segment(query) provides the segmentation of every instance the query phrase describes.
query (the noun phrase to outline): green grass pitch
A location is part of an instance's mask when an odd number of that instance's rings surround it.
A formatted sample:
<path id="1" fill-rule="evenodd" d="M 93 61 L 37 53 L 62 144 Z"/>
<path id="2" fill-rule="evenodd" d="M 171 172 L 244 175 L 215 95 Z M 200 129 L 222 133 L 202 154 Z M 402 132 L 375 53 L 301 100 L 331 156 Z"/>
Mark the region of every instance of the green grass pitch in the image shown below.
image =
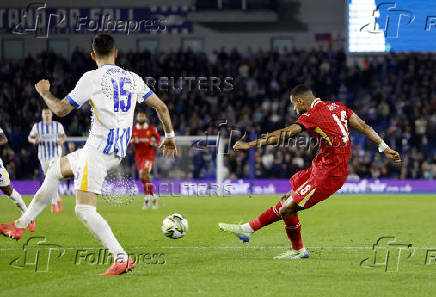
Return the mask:
<path id="1" fill-rule="evenodd" d="M 141 211 L 142 198 L 138 197 L 127 206 L 117 207 L 100 200 L 98 208 L 103 217 L 107 219 L 117 238 L 129 253 L 147 255 L 132 273 L 118 277 L 96 276 L 110 265 L 94 264 L 82 260 L 81 264 L 74 264 L 78 251 L 85 249 L 92 256 L 101 246 L 74 215 L 74 197 L 64 197 L 64 213 L 51 214 L 48 207 L 37 219 L 37 231 L 33 233 L 26 232 L 21 240 L 17 242 L 0 236 L 0 296 L 94 296 L 257 296 L 436 296 L 436 249 L 435 224 L 436 195 L 336 195 L 328 200 L 300 213 L 303 239 L 311 258 L 297 261 L 272 260 L 274 256 L 290 246 L 281 221 L 262 229 L 253 236 L 250 244 L 243 244 L 234 235 L 218 231 L 217 223 L 246 221 L 255 217 L 277 201 L 280 196 L 188 197 L 162 197 L 159 210 Z M 47 244 L 57 244 L 66 250 L 61 258 L 51 257 L 47 272 L 36 271 L 30 256 L 25 266 L 12 261 L 24 255 L 23 245 L 30 236 L 44 236 Z M 183 239 L 173 240 L 164 237 L 160 229 L 162 218 L 174 212 L 182 213 L 189 221 L 190 227 L 188 234 Z M 362 267 L 361 262 L 366 258 L 374 259 L 372 246 L 380 236 L 395 236 L 397 243 L 412 244 L 412 248 L 400 251 L 395 245 L 389 248 L 389 258 L 384 266 L 387 248 L 377 248 L 377 264 L 374 268 Z M 4 196 L 0 200 L 1 222 L 8 222 L 19 216 L 16 207 Z M 47 246 L 39 245 L 39 261 L 48 257 Z M 32 197 L 26 196 L 26 204 Z M 34 248 L 28 247 L 29 255 Z M 54 249 L 53 255 L 60 251 Z"/>

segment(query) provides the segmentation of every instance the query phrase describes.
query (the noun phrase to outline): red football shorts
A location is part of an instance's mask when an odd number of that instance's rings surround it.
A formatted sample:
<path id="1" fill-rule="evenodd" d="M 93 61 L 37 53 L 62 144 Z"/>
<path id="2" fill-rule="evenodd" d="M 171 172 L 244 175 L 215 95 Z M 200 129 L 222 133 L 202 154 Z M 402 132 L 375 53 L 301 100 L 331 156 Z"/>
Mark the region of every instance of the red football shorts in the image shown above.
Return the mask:
<path id="1" fill-rule="evenodd" d="M 309 208 L 313 206 L 317 203 L 326 199 L 340 189 L 345 182 L 347 176 L 329 176 L 323 173 L 323 171 L 310 167 L 306 169 L 299 171 L 291 177 L 290 182 L 293 190 L 292 199 L 302 208 Z"/>
<path id="2" fill-rule="evenodd" d="M 135 158 L 136 163 L 138 171 L 143 170 L 148 171 L 146 172 L 151 172 L 151 170 L 153 166 L 155 160 L 152 158 L 145 156 L 147 157 L 141 157 Z"/>

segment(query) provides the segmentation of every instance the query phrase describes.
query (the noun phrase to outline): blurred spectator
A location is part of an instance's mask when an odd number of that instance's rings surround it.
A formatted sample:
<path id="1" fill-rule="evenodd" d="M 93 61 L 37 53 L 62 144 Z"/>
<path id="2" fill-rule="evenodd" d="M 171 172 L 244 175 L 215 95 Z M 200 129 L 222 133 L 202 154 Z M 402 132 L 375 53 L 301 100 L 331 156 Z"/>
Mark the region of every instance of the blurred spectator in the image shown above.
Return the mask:
<path id="1" fill-rule="evenodd" d="M 331 52 L 294 50 L 283 53 L 248 50 L 242 54 L 234 50 L 227 52 L 222 49 L 208 55 L 186 51 L 148 53 L 120 53 L 118 62 L 122 67 L 136 72 L 143 77 L 174 77 L 176 87 L 180 77 L 232 77 L 233 90 L 227 91 L 207 90 L 201 92 L 193 81 L 189 90 L 187 80 L 181 84 L 185 88 L 173 90 L 154 90 L 170 107 L 176 134 L 181 135 L 217 135 L 219 130 L 214 121 L 226 119 L 231 125 L 230 129 L 253 131 L 259 135 L 294 123 L 297 117 L 289 102 L 288 90 L 297 84 L 304 83 L 313 88 L 317 96 L 325 100 L 337 100 L 345 103 L 382 134 L 386 142 L 402 154 L 404 161 L 402 165 L 396 165 L 386 160 L 369 141 L 351 131 L 353 142 L 353 159 L 350 163 L 350 178 L 418 178 L 433 179 L 436 175 L 436 135 L 431 132 L 436 130 L 436 93 L 434 86 L 436 79 L 433 74 L 436 64 L 433 54 L 403 54 L 367 57 L 361 67 L 356 64 L 348 66 L 344 51 Z M 4 148 L 1 154 L 12 178 L 34 178 L 39 172 L 35 151 L 26 141 L 27 132 L 38 118 L 44 104 L 32 87 L 40 79 L 46 77 L 51 81 L 55 94 L 61 98 L 69 93 L 84 72 L 96 68 L 86 52 L 73 51 L 71 61 L 51 53 L 43 53 L 36 56 L 29 56 L 22 61 L 0 61 L 0 71 L 2 78 L 0 85 L 0 125 L 8 135 L 9 147 Z M 300 169 L 310 166 L 311 159 L 316 152 L 316 146 L 296 145 L 291 147 L 259 149 L 255 154 L 255 176 L 260 178 L 279 177 L 288 177 Z M 215 178 L 215 159 L 210 157 L 214 154 L 191 153 L 187 153 L 189 164 L 182 160 L 176 161 L 157 159 L 156 177 L 193 178 Z M 89 115 L 91 107 L 85 106 L 60 120 L 66 129 L 67 134 L 73 136 L 87 136 L 90 124 Z M 226 176 L 230 178 L 248 178 L 250 169 L 247 153 L 230 153 L 225 156 Z M 123 164 L 131 175 L 136 175 L 130 149 L 129 158 Z M 152 110 L 146 109 L 152 124 L 157 125 L 159 121 Z"/>

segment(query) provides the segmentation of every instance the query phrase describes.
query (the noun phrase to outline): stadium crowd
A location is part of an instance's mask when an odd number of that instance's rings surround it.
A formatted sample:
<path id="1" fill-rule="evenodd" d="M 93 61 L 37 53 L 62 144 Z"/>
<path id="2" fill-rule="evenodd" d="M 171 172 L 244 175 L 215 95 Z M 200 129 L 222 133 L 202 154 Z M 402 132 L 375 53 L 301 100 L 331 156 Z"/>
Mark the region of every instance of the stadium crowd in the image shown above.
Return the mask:
<path id="1" fill-rule="evenodd" d="M 280 128 L 295 121 L 296 117 L 288 98 L 288 90 L 300 82 L 311 86 L 319 97 L 325 100 L 341 101 L 356 112 L 379 132 L 383 131 L 383 136 L 386 142 L 401 153 L 404 161 L 401 165 L 393 165 L 377 152 L 376 146 L 366 141 L 364 137 L 352 132 L 352 150 L 353 158 L 349 165 L 351 178 L 417 178 L 432 179 L 436 177 L 436 135 L 431 132 L 436 130 L 436 78 L 432 73 L 436 65 L 435 55 L 426 54 L 401 54 L 368 57 L 361 63 L 350 63 L 343 51 L 293 51 L 284 53 L 247 50 L 243 52 L 221 50 L 209 54 L 178 51 L 165 53 L 121 53 L 117 61 L 120 66 L 136 72 L 145 78 L 150 76 L 162 83 L 161 77 L 168 77 L 160 87 L 156 83 L 154 90 L 169 106 L 177 135 L 202 135 L 206 133 L 228 135 L 231 129 L 252 132 L 259 134 Z M 8 146 L 2 149 L 1 157 L 13 179 L 39 178 L 39 165 L 34 147 L 27 143 L 27 136 L 34 122 L 40 121 L 42 102 L 32 86 L 41 78 L 49 78 L 53 87 L 53 93 L 60 97 L 67 95 L 84 72 L 96 68 L 88 53 L 73 51 L 70 61 L 51 53 L 45 53 L 19 61 L 1 61 L 0 125 L 5 131 L 10 141 Z M 300 169 L 308 167 L 317 147 L 298 144 L 277 148 L 270 147 L 255 152 L 255 176 L 261 178 L 287 178 Z M 180 161 L 170 162 L 157 158 L 158 170 L 154 172 L 155 177 L 176 177 L 215 178 L 215 162 L 211 155 L 200 151 L 190 151 L 191 164 L 181 166 Z M 61 119 L 56 119 L 63 123 L 68 136 L 85 136 L 88 132 L 90 107 L 86 106 Z M 248 177 L 251 172 L 247 153 L 230 153 L 225 158 L 225 176 L 232 179 Z M 221 79 L 221 83 L 213 87 L 208 84 L 196 84 L 199 77 L 216 77 Z M 131 154 L 125 165 L 131 175 L 136 174 Z M 144 108 L 153 124 L 159 126 L 154 112 Z M 188 85 L 189 77 L 195 77 L 193 85 Z M 225 77 L 229 77 L 231 85 L 223 83 Z M 225 120 L 227 125 L 218 127 Z"/>

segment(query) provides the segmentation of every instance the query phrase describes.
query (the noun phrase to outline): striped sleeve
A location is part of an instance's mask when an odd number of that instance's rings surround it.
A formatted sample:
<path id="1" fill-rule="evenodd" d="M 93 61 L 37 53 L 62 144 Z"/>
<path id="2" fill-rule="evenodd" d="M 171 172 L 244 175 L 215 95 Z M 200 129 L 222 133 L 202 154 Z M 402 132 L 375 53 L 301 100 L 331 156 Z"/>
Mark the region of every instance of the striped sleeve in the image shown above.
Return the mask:
<path id="1" fill-rule="evenodd" d="M 70 103 L 73 107 L 78 108 L 80 107 L 89 100 L 92 96 L 92 77 L 91 75 L 92 71 L 89 71 L 83 74 L 83 75 L 78 81 L 74 89 L 65 97 Z"/>
<path id="2" fill-rule="evenodd" d="M 136 89 L 137 95 L 137 100 L 140 104 L 141 103 L 151 96 L 154 93 L 148 86 L 140 76 L 135 74 L 135 78 L 137 79 L 137 91 Z"/>

